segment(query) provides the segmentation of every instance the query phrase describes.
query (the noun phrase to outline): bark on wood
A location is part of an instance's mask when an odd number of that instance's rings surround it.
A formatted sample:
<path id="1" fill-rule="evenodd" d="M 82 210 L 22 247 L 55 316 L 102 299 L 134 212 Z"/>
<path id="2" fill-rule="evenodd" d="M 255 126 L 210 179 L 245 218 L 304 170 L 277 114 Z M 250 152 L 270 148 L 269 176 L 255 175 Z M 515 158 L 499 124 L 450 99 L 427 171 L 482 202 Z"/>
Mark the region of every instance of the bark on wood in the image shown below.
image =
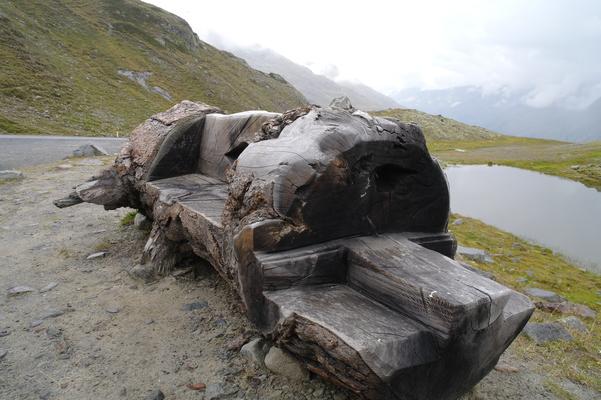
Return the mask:
<path id="1" fill-rule="evenodd" d="M 468 390 L 492 369 L 501 354 L 524 326 L 534 308 L 526 298 L 454 262 L 456 243 L 447 230 L 449 195 L 446 180 L 438 163 L 431 158 L 419 127 L 376 117 L 354 109 L 308 107 L 279 114 L 257 111 L 226 115 L 207 105 L 184 102 L 138 126 L 110 169 L 76 188 L 72 195 L 57 202 L 58 207 L 85 201 L 111 208 L 126 206 L 141 209 L 155 221 L 143 257 L 159 273 L 168 273 L 183 255 L 193 254 L 206 260 L 237 290 L 252 322 L 266 335 L 296 355 L 312 371 L 369 399 L 455 399 Z"/>

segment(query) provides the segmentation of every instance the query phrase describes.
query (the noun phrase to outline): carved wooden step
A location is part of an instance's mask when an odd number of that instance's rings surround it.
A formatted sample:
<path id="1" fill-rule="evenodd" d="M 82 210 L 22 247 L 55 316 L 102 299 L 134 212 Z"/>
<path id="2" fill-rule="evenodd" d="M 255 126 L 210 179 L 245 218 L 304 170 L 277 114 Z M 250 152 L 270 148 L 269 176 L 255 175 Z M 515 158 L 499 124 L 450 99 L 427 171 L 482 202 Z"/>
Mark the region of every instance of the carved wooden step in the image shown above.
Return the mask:
<path id="1" fill-rule="evenodd" d="M 276 309 L 285 326 L 287 319 L 302 319 L 326 329 L 339 340 L 331 345 L 344 345 L 356 352 L 375 374 L 384 381 L 389 381 L 397 371 L 407 368 L 432 362 L 440 358 L 437 347 L 437 339 L 427 327 L 367 297 L 343 284 L 323 284 L 305 287 L 296 287 L 280 290 L 264 292 L 265 297 Z"/>

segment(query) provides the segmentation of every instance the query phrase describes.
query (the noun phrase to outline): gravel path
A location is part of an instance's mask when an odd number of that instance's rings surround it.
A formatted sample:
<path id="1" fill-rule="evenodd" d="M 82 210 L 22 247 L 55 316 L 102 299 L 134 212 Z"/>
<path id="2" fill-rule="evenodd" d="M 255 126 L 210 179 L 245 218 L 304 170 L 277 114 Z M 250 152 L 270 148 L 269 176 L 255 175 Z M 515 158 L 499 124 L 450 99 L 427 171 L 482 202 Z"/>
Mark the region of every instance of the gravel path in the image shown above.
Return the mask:
<path id="1" fill-rule="evenodd" d="M 137 263 L 147 235 L 131 226 L 121 226 L 119 221 L 128 210 L 104 211 L 102 207 L 85 204 L 62 210 L 53 207 L 51 201 L 66 194 L 71 187 L 92 175 L 99 166 L 92 166 L 90 160 L 71 160 L 72 168 L 60 169 L 47 165 L 27 168 L 25 180 L 0 185 L 0 399 L 145 399 L 152 391 L 160 389 L 168 399 L 203 399 L 203 393 L 188 388 L 190 384 L 205 383 L 215 395 L 204 394 L 205 399 L 311 399 L 341 400 L 354 397 L 314 377 L 304 382 L 294 382 L 250 363 L 231 345 L 243 335 L 252 337 L 256 334 L 240 310 L 236 296 L 210 268 L 192 264 L 196 272 L 178 277 L 171 276 L 149 284 L 131 278 L 125 270 Z M 535 373 L 536 364 L 512 353 L 511 348 L 503 358 L 501 370 L 493 372 L 463 400 L 522 399 L 556 399 L 545 387 L 548 378 Z M 31 287 L 31 292 L 10 296 L 7 290 L 15 286 Z M 106 256 L 87 261 L 87 255 L 106 250 Z M 195 302 L 203 305 L 187 312 L 185 305 Z M 102 162 L 111 162 L 107 156 Z"/>
<path id="2" fill-rule="evenodd" d="M 79 137 L 57 136 L 0 135 L 0 170 L 12 169 L 39 164 L 47 163 L 63 159 L 71 154 L 73 150 L 84 144 L 95 144 L 103 148 L 111 154 L 116 153 L 127 139 L 120 138 L 98 137 Z"/>

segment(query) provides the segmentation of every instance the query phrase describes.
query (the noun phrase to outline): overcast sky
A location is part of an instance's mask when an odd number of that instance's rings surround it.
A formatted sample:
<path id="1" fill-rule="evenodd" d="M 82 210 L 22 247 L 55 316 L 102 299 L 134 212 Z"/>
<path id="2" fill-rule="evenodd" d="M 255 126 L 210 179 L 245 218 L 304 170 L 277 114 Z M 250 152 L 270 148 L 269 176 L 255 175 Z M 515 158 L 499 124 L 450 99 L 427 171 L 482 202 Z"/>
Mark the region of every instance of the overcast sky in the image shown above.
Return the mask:
<path id="1" fill-rule="evenodd" d="M 409 87 L 437 89 L 466 85 L 480 86 L 485 90 L 525 91 L 528 104 L 541 107 L 556 103 L 571 107 L 581 107 L 601 96 L 601 0 L 508 0 L 504 1 L 468 0 L 439 1 L 427 0 L 393 1 L 315 1 L 289 2 L 273 0 L 237 1 L 145 0 L 185 18 L 200 37 L 210 43 L 219 38 L 231 44 L 246 46 L 258 45 L 270 48 L 296 62 L 336 79 L 358 80 L 386 93 Z"/>

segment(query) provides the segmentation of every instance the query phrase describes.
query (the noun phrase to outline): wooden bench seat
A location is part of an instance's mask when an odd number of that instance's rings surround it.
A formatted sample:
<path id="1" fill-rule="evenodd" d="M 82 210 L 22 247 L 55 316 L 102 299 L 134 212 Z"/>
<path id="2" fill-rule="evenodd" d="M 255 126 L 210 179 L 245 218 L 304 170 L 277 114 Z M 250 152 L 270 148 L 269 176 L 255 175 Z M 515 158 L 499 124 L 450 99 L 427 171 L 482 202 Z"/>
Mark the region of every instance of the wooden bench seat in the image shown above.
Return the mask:
<path id="1" fill-rule="evenodd" d="M 188 174 L 149 182 L 146 183 L 149 193 L 155 193 L 160 201 L 169 205 L 176 203 L 180 205 L 188 212 L 196 214 L 200 216 L 217 228 L 222 229 L 222 223 L 221 218 L 228 193 L 228 185 L 219 180 L 200 174 Z"/>

